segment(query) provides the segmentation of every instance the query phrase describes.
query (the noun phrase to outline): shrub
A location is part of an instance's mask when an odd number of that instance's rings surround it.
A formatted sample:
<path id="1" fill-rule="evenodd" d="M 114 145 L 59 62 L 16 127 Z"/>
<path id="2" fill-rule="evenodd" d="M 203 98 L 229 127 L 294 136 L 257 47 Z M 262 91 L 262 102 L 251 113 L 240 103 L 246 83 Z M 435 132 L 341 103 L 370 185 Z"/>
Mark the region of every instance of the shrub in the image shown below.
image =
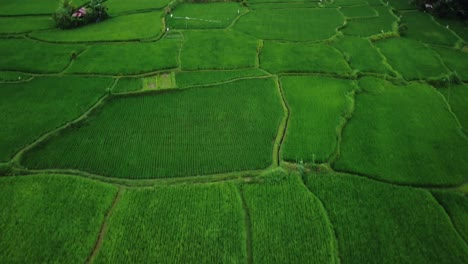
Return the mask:
<path id="1" fill-rule="evenodd" d="M 62 0 L 57 10 L 52 16 L 55 23 L 58 28 L 64 29 L 68 29 L 77 27 L 85 25 L 91 23 L 96 22 L 96 23 L 108 18 L 107 7 L 102 4 L 108 0 L 91 0 L 87 5 L 83 6 L 78 9 L 73 3 L 72 0 Z"/>
<path id="2" fill-rule="evenodd" d="M 430 12 L 432 14 L 438 17 L 447 18 L 457 18 L 465 20 L 468 19 L 468 1 L 464 0 L 413 0 L 413 3 L 418 9 Z"/>

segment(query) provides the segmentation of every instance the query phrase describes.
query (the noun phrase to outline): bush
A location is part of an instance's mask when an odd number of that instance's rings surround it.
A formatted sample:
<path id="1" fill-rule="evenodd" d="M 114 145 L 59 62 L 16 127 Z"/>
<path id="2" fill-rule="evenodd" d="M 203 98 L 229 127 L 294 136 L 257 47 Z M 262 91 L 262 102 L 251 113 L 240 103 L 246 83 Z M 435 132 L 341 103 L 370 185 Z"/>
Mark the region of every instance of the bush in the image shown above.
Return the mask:
<path id="1" fill-rule="evenodd" d="M 73 4 L 72 0 L 62 0 L 57 10 L 52 16 L 55 23 L 58 28 L 64 29 L 68 29 L 77 27 L 92 23 L 96 23 L 108 18 L 107 7 L 102 4 L 108 0 L 92 0 L 84 6 L 78 8 Z"/>
<path id="2" fill-rule="evenodd" d="M 445 18 L 458 18 L 464 20 L 468 19 L 468 1 L 464 0 L 413 0 L 413 4 L 420 10 L 423 10 L 429 12 L 434 15 L 438 17 Z"/>

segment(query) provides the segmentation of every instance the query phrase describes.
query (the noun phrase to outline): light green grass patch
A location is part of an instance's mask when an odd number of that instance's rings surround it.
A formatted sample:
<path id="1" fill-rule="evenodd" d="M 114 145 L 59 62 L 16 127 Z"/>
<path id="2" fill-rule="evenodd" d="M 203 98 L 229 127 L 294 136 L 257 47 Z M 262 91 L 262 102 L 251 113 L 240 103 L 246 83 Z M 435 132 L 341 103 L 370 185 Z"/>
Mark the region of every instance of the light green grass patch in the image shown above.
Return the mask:
<path id="1" fill-rule="evenodd" d="M 260 183 L 248 184 L 241 186 L 250 215 L 252 229 L 253 257 L 253 263 L 334 263 L 336 259 L 335 251 L 336 247 L 334 235 L 326 214 L 319 200 L 311 194 L 296 175 L 278 175 L 274 174 L 262 179 Z"/>
<path id="2" fill-rule="evenodd" d="M 0 57 L 2 58 L 0 61 L 0 70 L 5 71 L 22 71 L 30 73 L 55 73 L 64 70 L 70 62 L 72 58 L 72 54 L 77 54 L 83 51 L 86 47 L 79 45 L 61 45 L 45 43 L 23 39 L 2 39 L 0 42 Z"/>
<path id="3" fill-rule="evenodd" d="M 32 37 L 41 40 L 60 42 L 87 42 L 110 41 L 135 40 L 147 39 L 159 36 L 163 28 L 161 12 L 151 12 L 149 13 L 133 14 L 129 15 L 114 17 L 101 22 L 92 24 L 74 29 L 58 29 L 47 31 L 34 32 L 29 35 Z"/>
<path id="4" fill-rule="evenodd" d="M 247 10 L 247 9 L 236 2 L 224 2 L 222 3 L 185 3 L 180 5 L 170 14 L 166 16 L 167 25 L 169 28 L 186 29 L 201 29 L 224 28 L 230 25 L 237 16 Z"/>
<path id="5" fill-rule="evenodd" d="M 212 263 L 216 262 L 229 263 L 242 263 L 246 260 L 245 231 L 241 199 L 238 192 L 233 184 L 226 183 L 222 184 L 184 185 L 138 190 L 129 190 L 125 192 L 110 218 L 106 238 L 99 253 L 96 258 L 96 263 L 125 263 L 134 262 L 143 263 L 149 260 L 156 260 L 163 263 Z"/>
<path id="6" fill-rule="evenodd" d="M 0 85 L 0 135 L 0 161 L 7 161 L 21 148 L 32 142 L 43 134 L 79 116 L 91 107 L 112 83 L 112 79 L 106 78 L 59 77 L 37 77 L 31 81 L 18 83 L 6 83 Z"/>
<path id="7" fill-rule="evenodd" d="M 408 38 L 418 40 L 425 43 L 432 44 L 444 45 L 453 47 L 459 39 L 447 29 L 436 23 L 429 14 L 418 11 L 412 11 L 410 12 L 404 12 L 402 16 L 402 23 L 405 23 L 407 25 L 408 29 L 404 36 Z"/>
<path id="8" fill-rule="evenodd" d="M 17 82 L 26 80 L 30 78 L 31 78 L 31 76 L 27 74 L 19 72 L 7 71 L 0 71 L 0 82 Z"/>
<path id="9" fill-rule="evenodd" d="M 371 41 L 357 37 L 346 36 L 346 37 L 337 39 L 332 45 L 342 52 L 350 65 L 352 69 L 362 72 L 368 72 L 384 74 L 388 74 L 395 75 L 384 63 L 384 59 L 375 47 L 371 45 Z"/>
<path id="10" fill-rule="evenodd" d="M 265 76 L 268 74 L 266 72 L 260 69 L 254 68 L 249 69 L 234 70 L 218 71 L 184 71 L 176 73 L 176 82 L 178 87 L 186 87 L 202 85 L 207 84 L 213 84 L 221 82 L 229 81 L 242 78 L 255 77 Z"/>
<path id="11" fill-rule="evenodd" d="M 0 249 L 0 262 L 5 263 L 84 263 L 95 245 L 105 214 L 111 204 L 117 190 L 114 186 L 72 176 L 56 175 L 36 175 L 20 177 L 0 177 L 0 206 L 3 210 L 0 214 Z"/>
<path id="12" fill-rule="evenodd" d="M 422 263 L 461 263 L 468 255 L 468 249 L 463 241 L 454 230 L 447 215 L 428 191 L 406 187 L 399 187 L 370 180 L 351 175 L 337 174 L 318 174 L 305 177 L 307 186 L 322 201 L 337 235 L 338 243 L 338 250 L 342 263 Z"/>
<path id="13" fill-rule="evenodd" d="M 340 159 L 332 166 L 336 169 L 365 175 L 390 182 L 427 185 L 453 185 L 465 182 L 468 178 L 468 142 L 461 135 L 454 117 L 447 109 L 447 105 L 435 89 L 427 85 L 416 83 L 405 86 L 395 86 L 385 81 L 373 78 L 363 78 L 358 81 L 363 92 L 356 95 L 355 101 L 356 105 L 353 116 L 343 131 Z"/>
<path id="14" fill-rule="evenodd" d="M 344 115 L 350 111 L 351 103 L 347 95 L 354 89 L 352 81 L 322 77 L 309 77 L 289 76 L 281 78 L 281 82 L 288 105 L 290 109 L 290 117 L 282 151 L 282 159 L 289 161 L 304 161 L 321 163 L 322 162 L 327 162 L 329 157 L 335 150 L 337 143 L 337 128 L 344 120 Z"/>
<path id="15" fill-rule="evenodd" d="M 0 34 L 14 34 L 25 33 L 38 30 L 50 29 L 50 28 L 54 27 L 53 22 L 51 18 L 47 16 L 26 16 L 22 17 L 0 17 Z"/>
<path id="16" fill-rule="evenodd" d="M 444 88 L 439 89 L 439 92 L 442 93 L 456 116 L 466 134 L 468 135 L 468 114 L 467 116 L 468 110 L 468 84 L 463 84 L 461 85 L 455 85 Z"/>
<path id="17" fill-rule="evenodd" d="M 394 70 L 398 71 L 406 80 L 425 79 L 429 77 L 437 77 L 449 73 L 445 66 L 444 66 L 436 53 L 419 42 L 412 40 L 400 38 L 395 39 L 387 39 L 373 43 L 378 47 Z"/>
<path id="18" fill-rule="evenodd" d="M 0 7 L 0 15 L 28 15 L 35 14 L 33 15 L 42 14 L 51 14 L 55 12 L 59 5 L 59 1 L 55 0 L 20 0 L 22 1 L 14 0 L 2 0 Z M 87 2 L 87 0 L 74 0 L 73 3 L 78 6 Z"/>
<path id="19" fill-rule="evenodd" d="M 175 75 L 172 71 L 171 73 L 164 73 L 149 77 L 143 78 L 143 90 L 160 90 L 176 88 L 177 87 L 175 79 Z"/>
<path id="20" fill-rule="evenodd" d="M 468 198 L 466 194 L 456 192 L 442 191 L 434 191 L 433 195 L 445 210 L 450 217 L 454 225 L 458 232 L 465 241 L 468 241 Z"/>
<path id="21" fill-rule="evenodd" d="M 183 46 L 181 54 L 181 64 L 183 70 L 216 70 L 250 68 L 256 66 L 257 54 L 257 49 L 259 44 L 258 40 L 254 38 L 235 31 L 227 31 L 218 30 L 214 31 L 196 31 L 183 33 L 186 40 Z"/>
<path id="22" fill-rule="evenodd" d="M 120 96 L 110 100 L 101 108 L 90 114 L 89 118 L 62 131 L 25 155 L 24 164 L 32 168 L 73 168 L 113 177 L 128 178 L 155 178 L 189 176 L 258 169 L 268 167 L 272 162 L 273 147 L 283 112 L 277 88 L 272 79 L 254 79 L 238 81 L 221 85 L 153 94 L 141 94 L 137 96 Z"/>
<path id="23" fill-rule="evenodd" d="M 363 18 L 374 17 L 379 16 L 377 12 L 373 7 L 369 6 L 353 6 L 349 7 L 343 7 L 338 10 L 347 18 Z"/>
<path id="24" fill-rule="evenodd" d="M 285 72 L 308 72 L 331 73 L 345 75 L 351 73 L 351 69 L 346 62 L 343 55 L 336 49 L 330 45 L 326 44 L 307 44 L 285 43 L 269 41 L 265 42 L 260 54 L 260 67 L 272 73 Z"/>
<path id="25" fill-rule="evenodd" d="M 440 56 L 445 65 L 451 70 L 456 72 L 464 81 L 468 81 L 468 51 L 457 50 L 448 48 L 433 46 L 432 45 L 431 49 L 435 50 Z"/>
<path id="26" fill-rule="evenodd" d="M 180 40 L 162 40 L 154 43 L 133 43 L 111 44 L 104 44 L 91 46 L 86 52 L 79 56 L 75 62 L 71 66 L 67 73 L 89 73 L 115 75 L 124 75 L 139 74 L 176 68 L 178 67 L 178 62 L 177 58 L 179 53 L 180 45 Z"/>
<path id="27" fill-rule="evenodd" d="M 235 29 L 257 37 L 261 39 L 270 40 L 305 41 L 317 41 L 327 39 L 336 34 L 336 28 L 344 24 L 344 17 L 335 9 L 329 8 L 325 9 L 303 8 L 289 8 L 285 9 L 261 9 L 252 11 L 241 17 L 235 26 Z"/>
<path id="28" fill-rule="evenodd" d="M 125 0 L 111 0 L 104 3 L 108 8 L 108 13 L 112 15 L 120 13 L 138 11 L 146 11 L 162 9 L 169 4 L 170 0 L 131 0 L 133 1 Z"/>

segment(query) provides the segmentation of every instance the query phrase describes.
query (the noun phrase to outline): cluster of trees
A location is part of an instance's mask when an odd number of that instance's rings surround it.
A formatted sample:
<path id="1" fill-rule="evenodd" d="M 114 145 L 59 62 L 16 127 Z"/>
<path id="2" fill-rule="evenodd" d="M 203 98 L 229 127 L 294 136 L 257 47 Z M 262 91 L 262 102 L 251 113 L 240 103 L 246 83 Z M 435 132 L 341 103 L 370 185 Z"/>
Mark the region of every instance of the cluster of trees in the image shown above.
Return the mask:
<path id="1" fill-rule="evenodd" d="M 414 4 L 416 5 L 418 9 L 423 10 L 429 12 L 438 17 L 447 18 L 456 18 L 464 20 L 467 20 L 468 16 L 468 0 L 413 0 Z"/>
<path id="2" fill-rule="evenodd" d="M 108 18 L 107 7 L 103 3 L 108 0 L 92 0 L 87 4 L 78 8 L 78 7 L 73 4 L 72 0 L 62 0 L 58 8 L 52 17 L 57 27 L 62 29 L 66 29 L 78 27 L 84 25 L 91 23 L 96 23 Z"/>

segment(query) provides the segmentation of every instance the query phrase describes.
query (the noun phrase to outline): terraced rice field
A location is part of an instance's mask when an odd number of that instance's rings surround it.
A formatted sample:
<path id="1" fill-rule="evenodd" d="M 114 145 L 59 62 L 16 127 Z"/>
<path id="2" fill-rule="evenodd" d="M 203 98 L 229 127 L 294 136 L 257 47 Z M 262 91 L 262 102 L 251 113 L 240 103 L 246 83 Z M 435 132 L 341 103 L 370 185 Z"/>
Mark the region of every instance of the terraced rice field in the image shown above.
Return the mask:
<path id="1" fill-rule="evenodd" d="M 0 213 L 0 263 L 430 263 L 468 263 L 468 25 L 464 22 L 440 19 L 418 10 L 407 0 L 290 0 L 212 1 L 208 2 L 156 0 L 107 0 L 110 19 L 71 30 L 56 29 L 50 17 L 59 3 L 55 0 L 2 0 L 0 4 Z M 407 32 L 398 31 L 401 24 L 407 25 Z M 87 1 L 73 1 L 79 5 Z"/>

